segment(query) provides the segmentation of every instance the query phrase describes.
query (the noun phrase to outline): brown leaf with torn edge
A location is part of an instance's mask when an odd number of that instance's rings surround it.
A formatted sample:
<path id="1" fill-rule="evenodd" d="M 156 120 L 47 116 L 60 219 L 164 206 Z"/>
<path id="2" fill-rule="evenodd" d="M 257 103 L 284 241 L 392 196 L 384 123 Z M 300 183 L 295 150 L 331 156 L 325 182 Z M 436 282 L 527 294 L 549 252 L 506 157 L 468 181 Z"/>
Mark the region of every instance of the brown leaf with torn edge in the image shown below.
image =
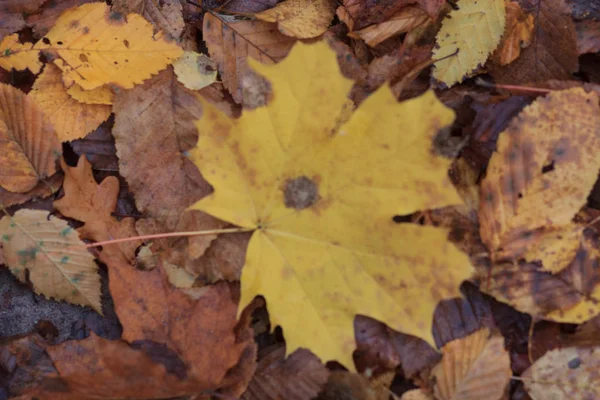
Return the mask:
<path id="1" fill-rule="evenodd" d="M 0 186 L 8 191 L 23 193 L 30 191 L 42 180 L 56 173 L 56 161 L 63 150 L 52 126 L 33 99 L 14 87 L 0 83 L 0 144 L 4 148 L 0 153 L 0 167 L 2 171 L 0 178 Z"/>
<path id="2" fill-rule="evenodd" d="M 211 13 L 204 16 L 203 33 L 211 58 L 217 62 L 223 83 L 236 102 L 240 103 L 244 102 L 242 84 L 244 77 L 252 73 L 246 62 L 246 57 L 252 57 L 263 63 L 276 63 L 285 57 L 296 40 L 280 33 L 275 24 L 259 21 L 241 21 L 225 23 Z"/>

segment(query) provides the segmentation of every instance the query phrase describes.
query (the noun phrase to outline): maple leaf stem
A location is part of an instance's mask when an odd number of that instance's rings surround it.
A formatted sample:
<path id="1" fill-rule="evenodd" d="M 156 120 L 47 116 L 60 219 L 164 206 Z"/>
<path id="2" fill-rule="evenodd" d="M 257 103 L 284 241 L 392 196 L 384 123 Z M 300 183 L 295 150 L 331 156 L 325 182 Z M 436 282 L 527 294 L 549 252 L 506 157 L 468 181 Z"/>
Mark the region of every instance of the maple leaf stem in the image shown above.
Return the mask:
<path id="1" fill-rule="evenodd" d="M 254 230 L 254 228 L 230 228 L 226 229 L 218 229 L 198 231 L 180 232 L 175 232 L 154 234 L 115 239 L 92 243 L 85 245 L 89 248 L 102 246 L 110 244 L 115 244 L 132 241 L 141 240 L 158 239 L 162 238 L 175 237 L 200 236 L 227 233 L 232 233 L 249 232 Z"/>

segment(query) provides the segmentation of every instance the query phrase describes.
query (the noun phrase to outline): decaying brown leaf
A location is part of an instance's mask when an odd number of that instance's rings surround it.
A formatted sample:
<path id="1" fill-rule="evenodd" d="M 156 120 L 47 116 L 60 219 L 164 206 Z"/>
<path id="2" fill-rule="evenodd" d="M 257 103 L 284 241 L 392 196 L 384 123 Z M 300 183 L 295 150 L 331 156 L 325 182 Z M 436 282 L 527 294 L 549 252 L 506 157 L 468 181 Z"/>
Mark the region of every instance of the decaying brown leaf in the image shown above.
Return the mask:
<path id="1" fill-rule="evenodd" d="M 434 394 L 436 399 L 441 400 L 477 400 L 481 399 L 498 400 L 502 399 L 511 376 L 510 361 L 509 356 L 504 347 L 504 339 L 500 336 L 491 336 L 487 329 L 482 329 L 465 338 L 451 342 L 442 348 L 442 361 L 433 369 L 432 374 L 435 378 Z"/>
<path id="2" fill-rule="evenodd" d="M 63 180 L 63 175 L 61 172 L 57 172 L 51 177 L 39 182 L 33 189 L 23 193 L 10 192 L 0 187 L 0 205 L 7 207 L 24 203 L 32 199 L 39 198 L 45 198 L 55 193 L 59 190 Z"/>
<path id="3" fill-rule="evenodd" d="M 130 13 L 137 13 L 143 16 L 157 28 L 174 39 L 180 38 L 184 29 L 184 23 L 182 11 L 182 5 L 180 1 L 176 0 L 164 0 L 159 2 L 152 0 L 114 0 L 112 3 L 112 10 L 120 13 L 126 15 Z"/>
<path id="4" fill-rule="evenodd" d="M 71 8 L 84 4 L 94 2 L 94 0 L 45 0 L 42 8 L 39 13 L 31 13 L 26 16 L 26 20 L 27 26 L 32 27 L 35 36 L 39 38 L 47 34 L 55 24 L 59 16 L 65 11 Z M 28 1 L 20 3 L 30 3 Z M 16 2 L 20 0 L 12 0 Z"/>
<path id="5" fill-rule="evenodd" d="M 220 74 L 224 84 L 231 94 L 236 102 L 240 103 L 244 101 L 242 84 L 244 77 L 251 73 L 246 61 L 246 57 L 252 57 L 264 63 L 275 63 L 285 57 L 296 40 L 280 33 L 275 24 L 261 21 L 241 21 L 225 23 L 211 14 L 206 14 L 204 18 L 203 33 L 211 58 L 217 62 Z"/>
<path id="6" fill-rule="evenodd" d="M 56 172 L 56 162 L 62 151 L 61 146 L 51 125 L 33 99 L 14 87 L 0 83 L 0 144 L 3 148 L 0 154 L 0 166 L 2 173 L 0 177 L 0 186 L 8 191 L 24 193 L 33 189 L 39 181 L 51 176 Z"/>
<path id="7" fill-rule="evenodd" d="M 600 21 L 587 20 L 585 21 L 580 21 L 576 23 L 577 41 L 578 54 L 594 53 L 600 51 Z"/>

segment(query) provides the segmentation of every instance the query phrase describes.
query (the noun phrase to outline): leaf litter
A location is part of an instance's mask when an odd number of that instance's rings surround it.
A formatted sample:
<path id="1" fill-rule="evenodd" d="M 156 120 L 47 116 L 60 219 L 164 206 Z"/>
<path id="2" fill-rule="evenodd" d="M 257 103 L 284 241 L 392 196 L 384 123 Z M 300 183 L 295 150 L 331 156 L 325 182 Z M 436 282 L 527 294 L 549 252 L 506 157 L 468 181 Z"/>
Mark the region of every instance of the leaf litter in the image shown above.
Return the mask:
<path id="1" fill-rule="evenodd" d="M 70 334 L 54 315 L 20 338 L 2 338 L 0 393 L 19 398 L 59 399 L 201 397 L 321 399 L 448 398 L 593 398 L 598 306 L 598 164 L 593 150 L 598 136 L 598 76 L 594 72 L 597 10 L 584 2 L 476 1 L 433 1 L 255 2 L 243 0 L 194 2 L 119 0 L 109 6 L 84 0 L 21 2 L 8 0 L 0 12 L 0 80 L 5 93 L 0 112 L 2 237 L 19 239 L 2 244 L 0 262 L 23 283 L 19 290 L 40 293 L 35 300 L 58 310 L 68 301 L 87 307 Z M 3 291 L 0 319 L 10 322 L 22 317 L 11 298 L 17 291 Z M 193 60 L 183 72 L 181 54 L 209 53 L 201 69 Z M 55 258 L 77 255 L 83 262 L 65 267 Z M 26 234 L 9 222 L 34 219 Z M 83 288 L 69 273 L 87 271 Z M 70 239 L 52 240 L 68 227 Z M 10 279 L 0 287 L 16 286 Z"/>

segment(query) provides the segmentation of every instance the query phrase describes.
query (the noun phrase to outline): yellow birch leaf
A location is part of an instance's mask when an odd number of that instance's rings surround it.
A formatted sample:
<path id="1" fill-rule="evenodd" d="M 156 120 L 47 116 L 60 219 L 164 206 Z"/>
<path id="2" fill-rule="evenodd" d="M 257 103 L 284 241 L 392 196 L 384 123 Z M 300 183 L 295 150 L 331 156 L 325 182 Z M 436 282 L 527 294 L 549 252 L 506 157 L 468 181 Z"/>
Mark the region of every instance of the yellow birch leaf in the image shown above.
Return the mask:
<path id="1" fill-rule="evenodd" d="M 61 70 L 52 64 L 47 64 L 42 73 L 36 80 L 30 95 L 33 99 L 37 103 L 53 125 L 58 138 L 61 142 L 70 141 L 85 137 L 89 133 L 96 129 L 101 123 L 107 120 L 111 112 L 111 106 L 94 104 L 83 104 L 69 96 L 61 78 Z"/>
<path id="2" fill-rule="evenodd" d="M 32 51 L 33 43 L 19 43 L 18 34 L 15 34 L 4 37 L 0 43 L 0 67 L 6 70 L 10 70 L 13 68 L 18 71 L 22 71 L 28 69 L 34 74 L 38 74 L 43 64 L 39 60 L 39 51 Z"/>
<path id="3" fill-rule="evenodd" d="M 90 90 L 85 90 L 78 84 L 75 83 L 68 88 L 67 93 L 74 99 L 81 103 L 87 104 L 91 104 L 112 105 L 114 100 L 114 94 L 108 86 L 103 86 Z"/>
<path id="4" fill-rule="evenodd" d="M 328 28 L 335 14 L 336 4 L 335 0 L 286 0 L 272 8 L 256 14 L 256 18 L 263 21 L 277 23 L 279 31 L 288 36 L 303 39 L 312 38 L 323 34 Z"/>
<path id="5" fill-rule="evenodd" d="M 473 273 L 468 258 L 446 239 L 447 231 L 436 227 L 394 223 L 393 216 L 462 202 L 447 177 L 451 160 L 433 154 L 432 142 L 438 131 L 451 125 L 455 115 L 430 92 L 399 104 L 387 86 L 382 87 L 363 102 L 341 127 L 338 118 L 343 111 L 352 82 L 342 76 L 334 52 L 323 41 L 313 45 L 297 44 L 287 58 L 277 65 L 263 65 L 251 60 L 251 66 L 271 81 L 274 99 L 265 107 L 244 112 L 240 119 L 231 119 L 206 102 L 203 115 L 197 125 L 200 133 L 197 147 L 191 153 L 192 159 L 215 191 L 191 207 L 253 231 L 243 268 L 240 306 L 244 307 L 258 294 L 266 298 L 272 323 L 283 327 L 288 354 L 301 347 L 309 348 L 323 360 L 337 360 L 351 369 L 354 344 L 353 320 L 356 314 L 371 316 L 400 331 L 420 337 L 433 345 L 432 318 L 436 304 L 442 299 L 459 296 L 459 284 Z"/>
<path id="6" fill-rule="evenodd" d="M 89 252 L 75 230 L 68 225 L 66 221 L 51 216 L 47 211 L 23 209 L 16 212 L 12 217 L 6 216 L 0 220 L 1 239 L 7 264 L 14 275 L 23 282 L 27 281 L 27 275 L 33 284 L 35 291 L 48 297 L 94 308 L 97 312 L 102 313 L 100 294 L 100 279 L 94 257 Z"/>
<path id="7" fill-rule="evenodd" d="M 433 71 L 433 77 L 449 87 L 471 76 L 487 59 L 488 55 L 496 49 L 504 32 L 505 24 L 505 5 L 504 0 L 459 0 L 457 4 L 458 8 L 450 13 L 448 18 L 444 19 L 442 26 L 436 37 L 437 46 L 433 52 L 433 59 L 438 60 Z"/>
<path id="8" fill-rule="evenodd" d="M 182 83 L 185 87 L 191 90 L 199 90 L 214 83 L 217 77 L 217 64 L 206 55 L 190 51 L 186 51 L 180 58 L 173 63 L 174 71 L 177 76 L 178 81 Z"/>
<path id="9" fill-rule="evenodd" d="M 90 3 L 65 11 L 58 19 L 55 26 L 35 45 L 34 49 L 48 51 L 55 57 L 54 61 L 68 79 L 72 79 L 84 89 L 89 90 L 111 83 L 127 88 L 131 88 L 161 71 L 182 54 L 182 49 L 173 42 L 168 40 L 161 32 L 154 32 L 151 24 L 138 14 L 130 14 L 126 17 L 111 11 L 109 6 L 103 3 Z"/>

